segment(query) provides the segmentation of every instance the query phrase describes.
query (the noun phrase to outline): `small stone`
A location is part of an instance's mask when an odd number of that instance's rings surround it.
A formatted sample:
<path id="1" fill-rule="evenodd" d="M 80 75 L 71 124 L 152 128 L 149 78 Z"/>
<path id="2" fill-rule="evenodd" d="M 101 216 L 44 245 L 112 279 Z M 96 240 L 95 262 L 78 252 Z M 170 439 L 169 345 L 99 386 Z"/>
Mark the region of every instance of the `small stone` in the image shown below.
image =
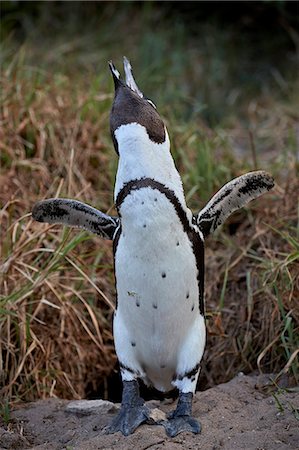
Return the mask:
<path id="1" fill-rule="evenodd" d="M 149 416 L 153 423 L 161 423 L 159 422 L 164 421 L 167 419 L 166 414 L 166 413 L 162 411 L 158 408 L 155 408 L 151 410 Z"/>
<path id="2" fill-rule="evenodd" d="M 95 413 L 100 414 L 113 413 L 117 411 L 119 407 L 113 403 L 105 400 L 100 399 L 98 400 L 83 400 L 73 401 L 69 403 L 66 407 L 66 412 L 84 415 L 95 414 Z"/>

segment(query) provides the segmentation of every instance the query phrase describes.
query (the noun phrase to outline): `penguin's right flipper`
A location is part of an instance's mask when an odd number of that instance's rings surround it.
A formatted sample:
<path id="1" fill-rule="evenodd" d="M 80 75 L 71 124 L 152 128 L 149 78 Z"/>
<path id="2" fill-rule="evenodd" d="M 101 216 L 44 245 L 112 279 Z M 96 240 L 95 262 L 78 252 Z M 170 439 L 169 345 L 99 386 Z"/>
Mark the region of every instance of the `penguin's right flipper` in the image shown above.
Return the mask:
<path id="1" fill-rule="evenodd" d="M 96 234 L 106 239 L 112 240 L 119 225 L 119 218 L 110 216 L 86 204 L 75 200 L 56 198 L 41 201 L 35 204 L 32 211 L 32 216 L 34 220 L 41 222 L 62 224 L 74 227 L 81 228 Z"/>
<path id="2" fill-rule="evenodd" d="M 136 83 L 132 72 L 132 68 L 130 63 L 128 59 L 124 56 L 123 59 L 125 73 L 126 85 L 135 92 L 142 98 L 144 97 L 143 93 L 141 92 Z"/>
<path id="3" fill-rule="evenodd" d="M 272 176 L 263 171 L 254 171 L 243 175 L 234 179 L 223 186 L 212 198 L 208 203 L 198 214 L 196 218 L 196 222 L 200 230 L 206 238 L 210 234 L 230 216 L 235 211 L 266 192 L 273 188 L 274 184 L 274 180 Z"/>

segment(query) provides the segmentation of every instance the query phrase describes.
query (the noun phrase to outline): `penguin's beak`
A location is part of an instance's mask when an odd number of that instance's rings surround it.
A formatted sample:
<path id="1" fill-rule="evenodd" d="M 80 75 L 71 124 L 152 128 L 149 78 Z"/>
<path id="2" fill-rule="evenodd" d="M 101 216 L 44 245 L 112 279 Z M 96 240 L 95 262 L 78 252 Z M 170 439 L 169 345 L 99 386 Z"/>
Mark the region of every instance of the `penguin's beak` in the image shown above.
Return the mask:
<path id="1" fill-rule="evenodd" d="M 150 140 L 156 143 L 161 143 L 165 141 L 165 126 L 154 105 L 150 100 L 145 97 L 138 87 L 133 76 L 131 64 L 128 59 L 124 56 L 124 63 L 125 81 L 119 76 L 121 75 L 110 60 L 109 67 L 113 77 L 115 88 L 115 95 L 110 116 L 110 125 L 112 138 L 116 152 L 119 154 L 119 146 L 115 134 L 116 130 L 123 125 L 136 124 L 140 125 L 145 128 Z M 136 139 L 136 129 L 131 127 L 130 132 L 127 127 L 127 138 Z"/>
<path id="2" fill-rule="evenodd" d="M 108 62 L 111 73 L 113 78 L 115 88 L 115 92 L 120 86 L 125 86 L 125 84 L 123 80 L 121 79 L 119 71 L 116 69 L 112 61 L 110 61 Z"/>
<path id="3" fill-rule="evenodd" d="M 112 61 L 109 61 L 109 67 L 114 80 L 115 90 L 116 90 L 121 86 L 127 86 L 141 98 L 144 98 L 144 96 L 140 89 L 138 87 L 134 78 L 132 70 L 132 67 L 129 60 L 128 60 L 124 55 L 123 60 L 125 75 L 125 83 L 122 79 L 119 72 L 115 67 Z"/>
<path id="4" fill-rule="evenodd" d="M 125 55 L 123 58 L 124 69 L 125 73 L 126 85 L 139 95 L 142 99 L 144 96 L 142 92 L 141 92 L 136 83 L 133 75 L 132 68 L 132 67 L 128 59 L 127 59 Z"/>

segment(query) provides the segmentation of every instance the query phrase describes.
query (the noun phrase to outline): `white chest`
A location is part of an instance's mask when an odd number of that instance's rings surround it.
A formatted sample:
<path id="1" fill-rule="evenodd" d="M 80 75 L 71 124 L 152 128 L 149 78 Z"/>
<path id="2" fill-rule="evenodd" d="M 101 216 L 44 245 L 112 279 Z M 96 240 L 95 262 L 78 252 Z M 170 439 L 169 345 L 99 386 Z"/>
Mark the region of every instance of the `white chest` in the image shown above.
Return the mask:
<path id="1" fill-rule="evenodd" d="M 120 210 L 122 223 L 122 232 L 118 242 L 115 258 L 115 269 L 118 300 L 117 317 L 116 323 L 125 328 L 125 334 L 134 346 L 135 355 L 143 366 L 150 367 L 152 372 L 163 364 L 173 371 L 177 364 L 177 356 L 187 334 L 199 315 L 199 293 L 196 260 L 190 240 L 172 203 L 159 191 L 149 188 L 145 188 L 131 192 L 124 201 Z M 118 340 L 123 340 L 124 336 L 116 330 L 115 339 L 118 347 Z"/>
<path id="2" fill-rule="evenodd" d="M 118 143 L 120 151 L 118 168 L 115 186 L 115 198 L 124 185 L 131 180 L 144 178 L 146 177 L 155 179 L 166 186 L 174 192 L 182 205 L 186 208 L 184 194 L 180 176 L 176 168 L 170 152 L 170 146 L 167 132 L 165 129 L 166 137 L 165 143 L 157 144 L 150 140 L 144 127 L 136 123 L 131 123 L 120 127 L 115 133 Z"/>

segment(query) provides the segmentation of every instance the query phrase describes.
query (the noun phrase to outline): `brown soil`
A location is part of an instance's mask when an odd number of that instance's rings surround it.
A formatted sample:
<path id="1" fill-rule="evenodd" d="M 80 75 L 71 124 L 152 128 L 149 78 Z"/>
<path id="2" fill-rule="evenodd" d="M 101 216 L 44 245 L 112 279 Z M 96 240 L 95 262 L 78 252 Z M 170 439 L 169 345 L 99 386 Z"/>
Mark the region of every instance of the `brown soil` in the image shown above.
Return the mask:
<path id="1" fill-rule="evenodd" d="M 65 411 L 69 401 L 56 399 L 42 400 L 22 406 L 11 413 L 12 420 L 7 428 L 0 428 L 1 449 L 92 450 L 100 449 L 105 450 L 119 449 L 156 450 L 196 449 L 215 450 L 219 449 L 236 450 L 244 449 L 269 450 L 297 449 L 299 444 L 298 414 L 299 410 L 299 392 L 291 392 L 281 389 L 271 392 L 270 376 L 246 376 L 241 374 L 229 382 L 196 394 L 193 405 L 194 416 L 198 418 L 203 426 L 201 435 L 183 433 L 172 439 L 167 437 L 162 426 L 142 425 L 130 437 L 124 437 L 119 433 L 112 435 L 103 435 L 101 430 L 107 425 L 118 406 L 111 404 L 101 410 L 87 414 L 76 414 Z M 165 412 L 173 409 L 174 405 L 168 400 L 163 402 L 153 401 L 149 403 L 152 408 L 158 408 Z"/>

